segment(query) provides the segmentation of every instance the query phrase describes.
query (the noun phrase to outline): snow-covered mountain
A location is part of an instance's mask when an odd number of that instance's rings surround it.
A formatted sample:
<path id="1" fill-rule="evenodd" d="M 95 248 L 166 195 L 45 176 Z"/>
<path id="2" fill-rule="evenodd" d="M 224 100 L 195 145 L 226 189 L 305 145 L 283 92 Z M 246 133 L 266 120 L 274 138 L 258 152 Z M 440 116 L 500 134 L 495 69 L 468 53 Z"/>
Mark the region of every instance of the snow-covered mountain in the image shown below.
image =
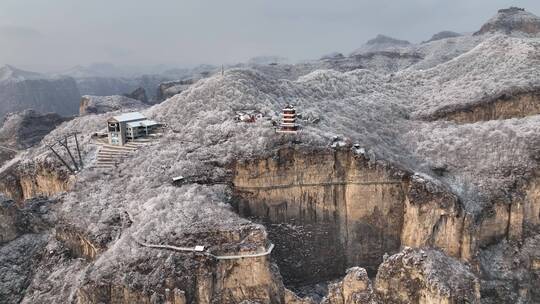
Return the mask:
<path id="1" fill-rule="evenodd" d="M 351 53 L 351 55 L 356 55 L 374 52 L 387 51 L 397 51 L 401 49 L 405 48 L 411 45 L 410 41 L 402 40 L 379 34 L 374 38 L 366 42 L 363 46 L 356 50 Z"/>
<path id="2" fill-rule="evenodd" d="M 84 115 L 62 124 L 44 138 L 44 143 L 78 131 L 85 167 L 72 176 L 43 143 L 26 152 L 11 176 L 16 185 L 27 185 L 19 199 L 43 192 L 62 199 L 49 212 L 32 218 L 50 220 L 39 229 L 16 231 L 8 235 L 11 242 L 1 247 L 0 263 L 9 273 L 3 283 L 10 296 L 26 303 L 100 302 L 171 303 L 315 303 L 309 299 L 301 300 L 284 286 L 291 269 L 309 270 L 295 282 L 308 284 L 345 275 L 350 280 L 331 284 L 327 296 L 339 299 L 321 302 L 351 304 L 362 298 L 374 303 L 539 303 L 540 231 L 540 105 L 540 39 L 517 33 L 498 32 L 444 38 L 394 51 L 386 50 L 344 57 L 337 55 L 297 65 L 244 65 L 201 79 L 162 103 L 140 111 L 165 126 L 158 136 L 127 153 L 115 168 L 95 168 L 102 144 L 93 134 L 104 128 L 110 114 Z M 295 135 L 275 132 L 283 108 L 289 104 L 296 106 L 301 131 Z M 12 258 L 29 247 L 42 248 L 43 256 L 28 254 L 20 260 Z M 251 123 L 235 119 L 241 110 L 259 114 Z M 359 268 L 369 265 L 378 269 L 372 280 Z M 195 182 L 175 183 L 174 178 L 195 177 Z M 456 111 L 471 121 L 457 120 Z M 267 248 L 276 248 L 269 258 Z M 290 233 L 276 233 L 281 227 Z M 327 276 L 322 272 L 339 270 Z"/>
<path id="3" fill-rule="evenodd" d="M 40 142 L 42 138 L 59 125 L 69 119 L 54 113 L 39 113 L 33 110 L 26 110 L 21 112 L 11 113 L 5 117 L 3 124 L 0 125 L 0 144 L 18 150 L 24 150 Z"/>
<path id="4" fill-rule="evenodd" d="M 451 31 L 442 31 L 440 32 L 435 34 L 428 40 L 425 42 L 430 42 L 443 39 L 457 37 L 462 36 L 462 34 Z"/>
<path id="5" fill-rule="evenodd" d="M 126 111 L 133 111 L 142 109 L 148 106 L 148 105 L 138 100 L 133 99 L 125 96 L 114 95 L 110 96 L 94 96 L 84 95 L 81 99 L 79 114 L 81 115 L 94 114 L 98 114 L 121 110 Z"/>
<path id="6" fill-rule="evenodd" d="M 82 95 L 106 96 L 111 95 L 120 95 L 129 93 L 138 88 L 144 88 L 149 100 L 153 102 L 159 101 L 159 84 L 166 82 L 173 81 L 194 80 L 207 77 L 213 73 L 219 71 L 217 67 L 209 65 L 199 65 L 192 68 L 166 68 L 162 66 L 146 68 L 130 67 L 124 67 L 106 63 L 100 63 L 87 66 L 78 66 L 55 75 L 73 76 Z"/>
<path id="7" fill-rule="evenodd" d="M 11 82 L 29 80 L 43 79 L 47 79 L 49 77 L 42 74 L 38 73 L 21 70 L 13 66 L 9 65 L 4 65 L 6 66 L 0 67 L 0 82 L 13 81 Z"/>
<path id="8" fill-rule="evenodd" d="M 474 34 L 477 35 L 496 32 L 508 34 L 526 35 L 533 36 L 539 36 L 540 32 L 540 17 L 537 16 L 521 8 L 511 7 L 511 8 L 499 10 L 497 14 L 483 25 L 479 31 Z"/>
<path id="9" fill-rule="evenodd" d="M 255 65 L 257 64 L 261 65 L 274 64 L 283 64 L 288 63 L 288 59 L 284 57 L 280 56 L 259 56 L 251 58 L 250 58 L 247 63 L 247 64 L 251 65 Z"/>
<path id="10" fill-rule="evenodd" d="M 80 96 L 79 90 L 74 79 L 69 77 L 54 77 L 32 72 L 25 71 L 9 66 L 0 67 L 0 119 L 7 113 L 20 111 L 31 108 L 41 112 L 55 112 L 61 115 L 69 116 L 77 113 Z"/>
<path id="11" fill-rule="evenodd" d="M 55 113 L 47 113 L 43 114 L 32 110 L 26 110 L 21 112 L 9 113 L 0 123 L 0 167 L 6 162 L 16 156 L 17 151 L 22 151 L 31 147 L 39 143 L 41 139 L 63 122 L 70 120 Z"/>

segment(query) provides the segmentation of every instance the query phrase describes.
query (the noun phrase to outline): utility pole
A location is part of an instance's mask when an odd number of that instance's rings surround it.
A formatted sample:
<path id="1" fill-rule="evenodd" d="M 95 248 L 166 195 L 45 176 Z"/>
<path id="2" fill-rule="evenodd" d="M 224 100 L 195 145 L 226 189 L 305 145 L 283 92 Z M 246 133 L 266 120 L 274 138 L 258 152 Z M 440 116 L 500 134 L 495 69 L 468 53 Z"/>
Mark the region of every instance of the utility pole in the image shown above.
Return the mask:
<path id="1" fill-rule="evenodd" d="M 59 138 L 47 145 L 48 147 L 53 153 L 72 174 L 74 174 L 79 171 L 83 168 L 83 162 L 80 147 L 77 136 L 77 132 L 64 136 L 64 138 Z M 57 145 L 63 147 L 66 151 L 69 157 L 75 168 L 73 168 L 68 164 L 68 160 L 66 160 L 53 148 Z M 69 146 L 69 138 L 73 136 L 75 143 L 75 149 L 77 150 L 78 162 L 75 158 Z"/>
<path id="2" fill-rule="evenodd" d="M 73 175 L 75 172 L 66 162 L 54 149 L 54 145 L 48 145 L 49 148 L 56 156 L 64 165 Z"/>
<path id="3" fill-rule="evenodd" d="M 79 161 L 81 169 L 83 167 L 83 163 L 80 150 L 79 144 L 77 136 L 77 133 L 74 133 L 74 136 L 77 150 L 78 154 Z"/>
<path id="4" fill-rule="evenodd" d="M 79 169 L 78 165 L 73 156 L 69 148 L 68 143 L 68 136 L 65 136 L 64 141 L 63 143 L 62 140 L 58 140 L 58 143 L 62 146 L 64 147 L 72 161 L 75 167 L 75 170 L 78 171 L 79 171 Z"/>

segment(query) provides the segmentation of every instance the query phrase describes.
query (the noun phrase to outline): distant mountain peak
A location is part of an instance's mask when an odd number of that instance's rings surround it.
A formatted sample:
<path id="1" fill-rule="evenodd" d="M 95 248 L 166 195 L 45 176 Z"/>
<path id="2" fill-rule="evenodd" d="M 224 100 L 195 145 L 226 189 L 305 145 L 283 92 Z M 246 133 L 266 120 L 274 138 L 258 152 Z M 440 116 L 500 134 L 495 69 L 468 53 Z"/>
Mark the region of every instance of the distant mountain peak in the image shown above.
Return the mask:
<path id="1" fill-rule="evenodd" d="M 487 33 L 498 32 L 509 34 L 513 32 L 520 32 L 533 35 L 540 34 L 540 18 L 532 13 L 525 10 L 526 9 L 515 7 L 511 7 L 507 9 L 500 9 L 496 15 L 485 23 L 475 35 L 479 35 Z"/>
<path id="2" fill-rule="evenodd" d="M 393 51 L 402 48 L 406 48 L 412 45 L 409 41 L 397 39 L 395 38 L 380 34 L 378 34 L 375 38 L 368 40 L 363 46 L 351 53 L 352 56 L 367 53 L 385 51 Z"/>
<path id="3" fill-rule="evenodd" d="M 462 34 L 451 31 L 442 31 L 440 32 L 435 34 L 428 40 L 423 43 L 425 43 L 440 40 L 450 38 L 458 37 L 462 36 Z"/>
<path id="4" fill-rule="evenodd" d="M 273 56 L 260 56 L 254 57 L 248 60 L 248 64 L 259 64 L 263 65 L 270 64 L 286 64 L 288 61 L 288 59 L 284 57 L 272 55 Z"/>
<path id="5" fill-rule="evenodd" d="M 0 81 L 6 81 L 11 80 L 16 81 L 20 81 L 32 79 L 44 78 L 44 75 L 38 73 L 21 70 L 11 65 L 5 65 L 2 67 L 0 67 Z"/>
<path id="6" fill-rule="evenodd" d="M 367 41 L 366 45 L 384 44 L 400 46 L 410 45 L 411 43 L 410 42 L 405 40 L 401 40 L 388 36 L 380 34 L 379 33 L 376 37 L 368 41 Z"/>

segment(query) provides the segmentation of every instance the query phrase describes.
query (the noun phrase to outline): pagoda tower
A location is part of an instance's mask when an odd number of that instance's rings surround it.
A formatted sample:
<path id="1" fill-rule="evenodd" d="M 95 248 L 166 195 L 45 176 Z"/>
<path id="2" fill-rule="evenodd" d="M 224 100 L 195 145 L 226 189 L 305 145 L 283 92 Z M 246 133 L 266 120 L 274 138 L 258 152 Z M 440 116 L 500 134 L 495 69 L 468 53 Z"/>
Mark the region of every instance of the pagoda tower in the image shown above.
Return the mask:
<path id="1" fill-rule="evenodd" d="M 282 133 L 296 133 L 298 130 L 298 126 L 296 123 L 296 110 L 293 106 L 289 105 L 287 105 L 282 111 L 282 120 L 278 129 L 277 132 Z"/>

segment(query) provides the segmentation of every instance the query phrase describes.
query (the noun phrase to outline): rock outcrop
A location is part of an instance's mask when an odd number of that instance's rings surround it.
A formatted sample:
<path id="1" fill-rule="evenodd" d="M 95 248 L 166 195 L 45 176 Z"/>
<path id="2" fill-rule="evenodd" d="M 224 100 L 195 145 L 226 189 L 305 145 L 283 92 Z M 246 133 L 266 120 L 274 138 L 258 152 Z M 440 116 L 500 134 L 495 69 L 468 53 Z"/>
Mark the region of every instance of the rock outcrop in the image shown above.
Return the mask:
<path id="1" fill-rule="evenodd" d="M 132 92 L 123 96 L 136 100 L 138 100 L 144 103 L 148 103 L 148 98 L 145 90 L 143 87 L 139 87 Z"/>
<path id="2" fill-rule="evenodd" d="M 525 11 L 525 9 L 516 7 L 509 7 L 511 8 L 499 10 L 497 15 L 484 24 L 479 31 L 474 34 L 478 35 L 495 32 L 501 32 L 507 34 L 511 34 L 515 32 L 519 32 L 525 34 L 536 35 L 540 33 L 540 18 L 532 13 Z"/>
<path id="3" fill-rule="evenodd" d="M 194 83 L 194 80 L 190 79 L 186 80 L 165 82 L 160 84 L 158 90 L 158 94 L 157 99 L 158 101 L 162 101 L 182 92 L 188 88 L 188 87 Z"/>
<path id="4" fill-rule="evenodd" d="M 375 296 L 372 283 L 365 269 L 359 267 L 355 267 L 347 270 L 344 278 L 340 281 L 330 284 L 328 295 L 322 300 L 321 304 L 366 304 L 375 303 Z"/>
<path id="5" fill-rule="evenodd" d="M 422 303 L 443 303 L 447 304 L 470 303 L 480 304 L 480 285 L 479 281 L 472 271 L 458 261 L 448 257 L 438 251 L 406 248 L 405 250 L 387 259 L 380 267 L 375 282 L 375 289 L 380 303 L 393 304 Z"/>

